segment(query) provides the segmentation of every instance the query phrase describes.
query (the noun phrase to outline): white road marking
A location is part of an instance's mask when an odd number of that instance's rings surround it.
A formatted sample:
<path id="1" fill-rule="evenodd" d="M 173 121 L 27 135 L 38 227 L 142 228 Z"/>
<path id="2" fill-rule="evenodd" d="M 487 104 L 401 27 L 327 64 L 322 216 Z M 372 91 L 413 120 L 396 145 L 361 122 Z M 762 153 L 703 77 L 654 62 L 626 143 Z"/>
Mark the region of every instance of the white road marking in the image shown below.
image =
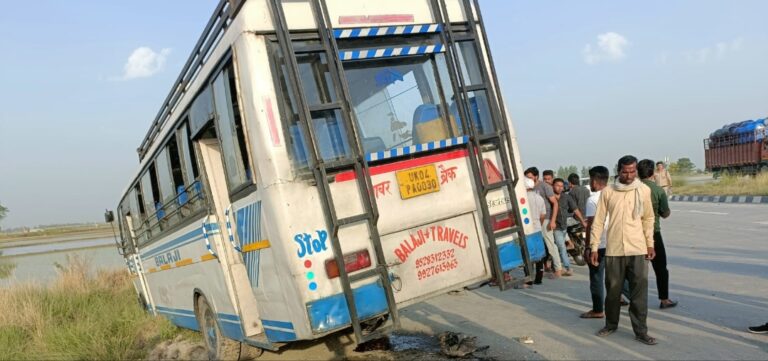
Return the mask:
<path id="1" fill-rule="evenodd" d="M 728 215 L 728 213 L 720 212 L 712 212 L 693 210 L 691 210 L 687 212 L 694 213 L 703 214 L 722 215 Z"/>
<path id="2" fill-rule="evenodd" d="M 727 215 L 730 213 L 720 212 L 714 212 L 695 210 L 685 210 L 675 209 L 671 209 L 672 212 L 677 212 L 686 213 L 684 212 L 693 213 L 702 214 L 721 215 Z M 764 223 L 768 225 L 768 222 Z"/>
<path id="3" fill-rule="evenodd" d="M 768 225 L 768 221 L 761 221 L 757 222 L 753 222 L 753 223 L 763 225 Z"/>

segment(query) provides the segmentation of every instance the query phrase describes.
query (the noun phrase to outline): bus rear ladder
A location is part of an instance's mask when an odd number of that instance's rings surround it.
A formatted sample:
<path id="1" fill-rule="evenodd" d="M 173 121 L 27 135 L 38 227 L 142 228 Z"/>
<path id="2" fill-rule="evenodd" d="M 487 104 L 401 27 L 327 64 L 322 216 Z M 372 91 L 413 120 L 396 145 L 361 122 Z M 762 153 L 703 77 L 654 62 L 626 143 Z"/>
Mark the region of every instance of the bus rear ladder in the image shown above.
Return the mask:
<path id="1" fill-rule="evenodd" d="M 478 186 L 475 190 L 480 203 L 484 228 L 490 244 L 488 252 L 497 284 L 502 291 L 530 280 L 532 267 L 523 226 L 519 221 L 520 213 L 515 188 L 519 180 L 508 123 L 502 97 L 498 89 L 498 83 L 477 0 L 473 0 L 479 21 L 475 21 L 473 3 L 468 0 L 461 0 L 467 23 L 467 33 L 461 35 L 460 40 L 456 40 L 455 30 L 449 18 L 445 0 L 430 0 L 436 22 L 445 30 L 440 33 L 446 48 L 446 58 L 455 94 L 458 94 L 457 104 L 463 129 L 468 130 L 470 138 L 467 147 L 475 182 Z M 498 239 L 515 233 L 520 246 L 525 278 L 507 282 L 499 255 Z M 489 208 L 486 198 L 489 192 L 498 189 L 506 189 L 514 214 L 514 223 L 511 229 L 506 229 L 498 232 L 494 230 Z M 483 83 L 471 85 L 466 84 L 462 73 L 456 65 L 461 63 L 456 46 L 459 41 L 472 42 L 479 59 Z M 494 126 L 494 132 L 489 134 L 479 134 L 475 123 L 470 116 L 471 108 L 469 100 L 469 92 L 484 91 L 487 95 L 491 115 Z M 494 144 L 499 152 L 503 177 L 501 181 L 489 184 L 484 162 L 482 144 Z M 489 67 L 484 66 L 485 61 L 481 45 L 484 45 L 488 57 Z M 477 33 L 477 27 L 482 28 L 483 36 Z M 497 86 L 494 90 L 491 81 Z"/>
<path id="2" fill-rule="evenodd" d="M 282 0 L 270 0 L 271 9 L 279 44 L 284 57 L 294 97 L 297 102 L 300 126 L 306 137 L 304 144 L 310 144 L 309 151 L 312 163 L 312 169 L 320 196 L 335 258 L 339 271 L 339 278 L 342 286 L 357 344 L 363 343 L 383 336 L 391 330 L 399 327 L 399 319 L 388 270 L 377 228 L 378 214 L 367 163 L 364 158 L 357 125 L 352 119 L 351 103 L 346 81 L 338 54 L 338 50 L 325 0 L 310 0 L 314 18 L 327 62 L 330 75 L 338 101 L 309 106 L 304 92 L 298 69 L 298 65 L 290 31 L 288 27 Z M 363 330 L 356 306 L 352 283 L 376 276 L 384 289 L 388 308 L 388 323 L 370 332 Z M 341 227 L 366 221 L 375 256 L 376 264 L 374 268 L 351 275 L 346 271 L 339 233 Z M 352 151 L 345 158 L 329 162 L 324 160 L 318 147 L 317 136 L 311 123 L 314 112 L 338 111 L 341 115 L 341 121 L 346 130 L 347 139 Z M 339 219 L 337 215 L 328 180 L 328 173 L 353 170 L 364 209 L 364 213 Z"/>

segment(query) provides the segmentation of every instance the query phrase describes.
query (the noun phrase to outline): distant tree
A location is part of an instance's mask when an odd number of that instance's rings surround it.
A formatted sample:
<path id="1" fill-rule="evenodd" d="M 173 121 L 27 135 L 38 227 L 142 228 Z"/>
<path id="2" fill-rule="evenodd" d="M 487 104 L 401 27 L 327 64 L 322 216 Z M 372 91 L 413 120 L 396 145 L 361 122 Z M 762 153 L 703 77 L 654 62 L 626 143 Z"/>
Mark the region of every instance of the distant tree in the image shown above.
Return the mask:
<path id="1" fill-rule="evenodd" d="M 675 162 L 671 163 L 668 168 L 670 173 L 679 174 L 688 174 L 693 173 L 696 168 L 695 164 L 688 158 L 680 158 Z"/>
<path id="2" fill-rule="evenodd" d="M 2 221 L 6 216 L 8 212 L 8 208 L 3 206 L 4 205 L 0 204 L 0 221 Z M 3 228 L 1 227 L 0 227 L 1 230 Z"/>
<path id="3" fill-rule="evenodd" d="M 583 166 L 581 169 L 581 171 L 580 176 L 583 178 L 588 178 L 589 176 L 589 170 L 590 168 L 586 166 Z"/>
<path id="4" fill-rule="evenodd" d="M 578 167 L 574 165 L 564 167 L 562 166 L 558 168 L 556 175 L 558 178 L 567 179 L 567 178 L 570 174 L 574 173 L 578 174 Z"/>

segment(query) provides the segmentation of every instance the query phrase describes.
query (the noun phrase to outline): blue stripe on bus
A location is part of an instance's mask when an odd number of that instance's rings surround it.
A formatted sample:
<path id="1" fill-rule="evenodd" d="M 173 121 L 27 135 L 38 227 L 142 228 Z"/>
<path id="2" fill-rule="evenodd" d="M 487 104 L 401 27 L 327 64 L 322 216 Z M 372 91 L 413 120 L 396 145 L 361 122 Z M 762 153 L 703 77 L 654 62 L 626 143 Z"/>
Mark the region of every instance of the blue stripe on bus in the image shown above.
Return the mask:
<path id="1" fill-rule="evenodd" d="M 141 254 L 142 258 L 149 257 L 154 254 L 163 252 L 169 248 L 173 247 L 180 243 L 187 241 L 197 236 L 202 236 L 202 231 L 199 227 L 179 237 L 174 239 L 167 243 L 160 245 L 153 249 L 145 252 Z"/>
<path id="2" fill-rule="evenodd" d="M 199 326 L 195 315 L 193 311 L 182 309 L 169 308 L 169 307 L 156 306 L 157 311 L 168 319 L 177 326 L 194 330 L 199 331 Z M 226 337 L 240 341 L 244 339 L 241 322 L 239 316 L 228 314 L 218 313 L 219 326 L 222 332 Z"/>
<path id="3" fill-rule="evenodd" d="M 199 331 L 199 326 L 196 318 L 192 316 L 182 316 L 174 314 L 169 314 L 161 311 L 157 311 L 162 314 L 171 322 L 179 327 L 185 328 L 197 331 Z"/>
<path id="4" fill-rule="evenodd" d="M 340 328 L 350 324 L 350 316 L 345 296 L 342 294 L 337 294 L 332 296 L 307 303 L 307 309 L 312 330 L 318 332 L 325 332 Z M 354 298 L 359 318 L 362 320 L 384 313 L 388 310 L 387 302 L 383 287 L 377 282 L 353 289 Z"/>
<path id="5" fill-rule="evenodd" d="M 263 240 L 261 229 L 261 202 L 257 201 L 237 210 L 236 215 L 238 240 L 240 241 L 240 247 L 244 247 L 250 244 Z M 243 258 L 246 268 L 251 286 L 255 292 L 259 285 L 259 267 L 261 250 L 255 251 L 247 252 L 243 254 Z"/>
<path id="6" fill-rule="evenodd" d="M 400 25 L 379 27 L 361 28 L 335 29 L 334 32 L 334 37 L 339 39 L 348 38 L 355 38 L 370 37 L 394 35 L 402 35 L 421 34 L 441 32 L 442 29 L 440 25 L 434 24 L 422 24 L 418 25 L 412 25 L 402 26 Z M 362 32 L 367 29 L 367 34 Z"/>
<path id="7" fill-rule="evenodd" d="M 523 265 L 523 262 L 520 247 L 517 241 L 512 241 L 499 245 L 499 258 L 503 271 L 507 271 Z M 537 232 L 535 233 L 526 235 L 526 242 L 528 246 L 529 253 L 531 261 L 537 261 L 543 258 L 545 254 L 544 242 L 541 232 Z"/>
<path id="8" fill-rule="evenodd" d="M 194 315 L 194 312 L 190 310 L 182 309 L 178 309 L 160 306 L 156 306 L 155 308 L 159 311 L 171 312 L 183 314 Z"/>
<path id="9" fill-rule="evenodd" d="M 294 330 L 294 325 L 290 322 L 281 321 L 269 320 L 264 320 L 263 318 L 262 323 L 265 327 L 274 327 L 292 330 Z"/>
<path id="10" fill-rule="evenodd" d="M 235 323 L 225 322 L 219 322 L 219 327 L 224 335 L 229 338 L 234 340 L 241 341 L 245 338 L 243 333 L 242 326 L 240 322 Z"/>
<path id="11" fill-rule="evenodd" d="M 158 246 L 155 248 L 141 253 L 141 258 L 143 259 L 152 257 L 156 255 L 187 244 L 200 240 L 192 237 L 203 237 L 202 228 L 196 228 L 196 229 L 176 238 L 171 241 Z M 219 229 L 218 224 L 209 224 L 205 227 L 211 232 L 217 231 Z"/>
<path id="12" fill-rule="evenodd" d="M 298 339 L 295 333 L 291 332 L 276 330 L 266 328 L 264 329 L 267 339 L 271 342 L 281 342 L 294 341 Z"/>
<path id="13" fill-rule="evenodd" d="M 420 152 L 433 150 L 466 143 L 468 139 L 467 135 L 462 137 L 452 138 L 450 139 L 419 144 L 401 148 L 394 148 L 390 150 L 366 154 L 366 160 L 369 162 L 401 156 Z"/>
<path id="14" fill-rule="evenodd" d="M 173 323 L 177 326 L 194 330 L 199 331 L 199 327 L 194 312 L 187 310 L 169 308 L 158 306 L 156 306 L 157 312 L 163 315 Z"/>
<path id="15" fill-rule="evenodd" d="M 221 319 L 233 321 L 240 322 L 240 317 L 236 315 L 232 315 L 228 314 L 218 313 L 218 317 Z"/>

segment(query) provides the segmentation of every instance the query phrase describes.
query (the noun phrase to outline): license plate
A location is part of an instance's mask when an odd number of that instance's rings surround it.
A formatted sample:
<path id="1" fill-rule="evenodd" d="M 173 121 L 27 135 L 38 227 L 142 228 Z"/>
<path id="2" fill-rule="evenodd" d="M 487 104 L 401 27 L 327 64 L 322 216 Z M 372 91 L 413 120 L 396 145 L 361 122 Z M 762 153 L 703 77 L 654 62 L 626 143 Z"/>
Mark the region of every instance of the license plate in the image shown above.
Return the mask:
<path id="1" fill-rule="evenodd" d="M 407 199 L 439 191 L 440 189 L 435 165 L 429 165 L 396 172 L 396 176 L 400 191 L 401 199 Z"/>

